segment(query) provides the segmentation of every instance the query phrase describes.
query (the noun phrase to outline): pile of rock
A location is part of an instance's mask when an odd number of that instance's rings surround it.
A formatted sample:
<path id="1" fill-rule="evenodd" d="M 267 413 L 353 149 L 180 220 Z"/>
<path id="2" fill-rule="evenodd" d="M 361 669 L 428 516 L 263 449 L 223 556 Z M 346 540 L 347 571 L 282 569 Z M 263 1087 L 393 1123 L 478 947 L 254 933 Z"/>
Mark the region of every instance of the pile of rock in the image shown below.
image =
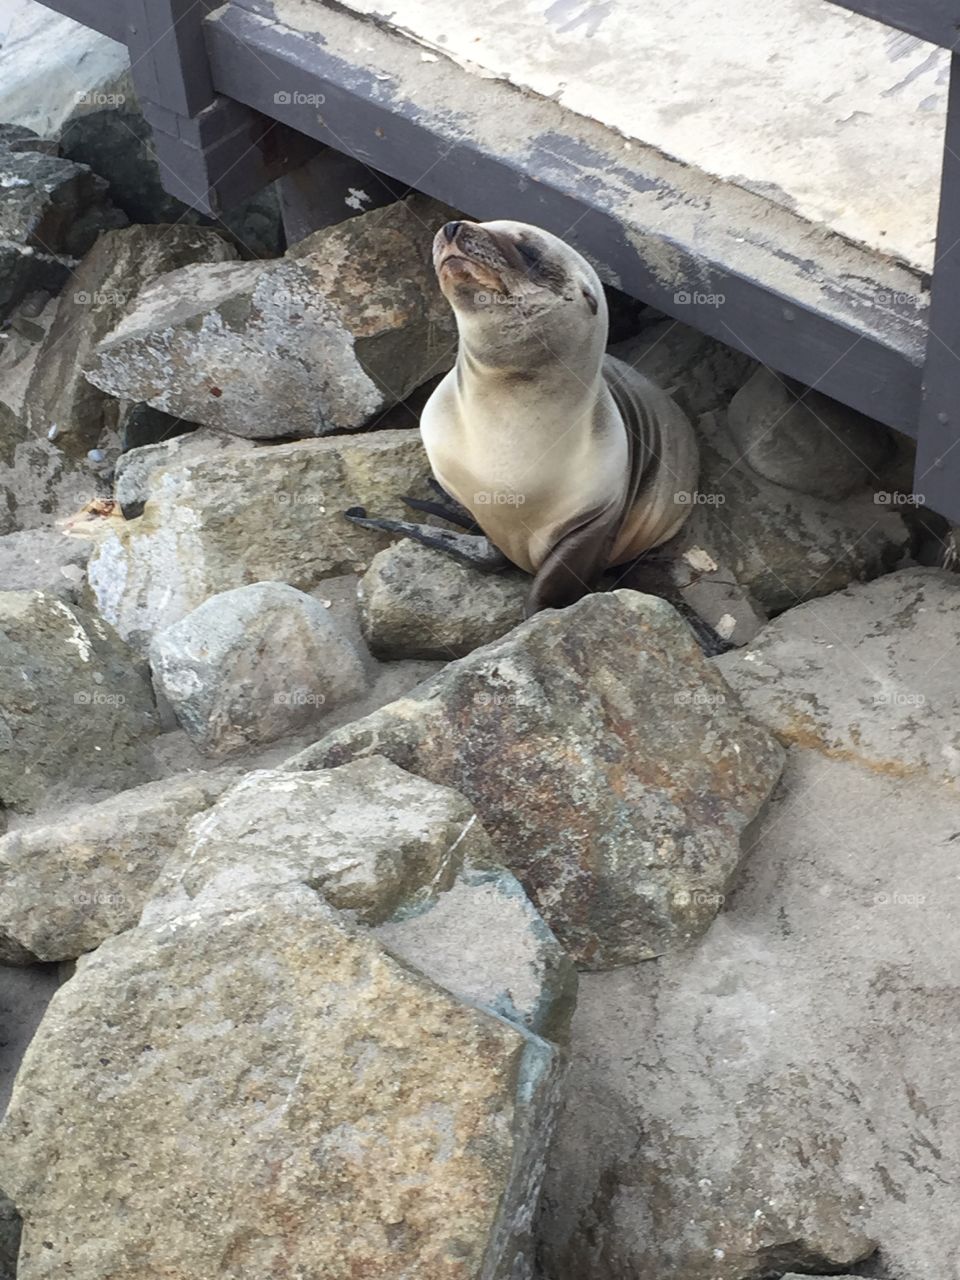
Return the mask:
<path id="1" fill-rule="evenodd" d="M 705 466 L 689 523 L 692 572 L 708 573 L 707 546 L 735 576 L 755 639 L 711 663 L 680 616 L 660 599 L 617 588 L 523 622 L 524 575 L 488 575 L 344 520 L 347 507 L 403 518 L 403 495 L 429 497 L 429 471 L 415 425 L 419 399 L 454 358 L 456 334 L 429 267 L 432 234 L 456 212 L 419 194 L 317 232 L 285 252 L 154 204 L 143 211 L 145 137 L 114 65 L 93 61 L 117 102 L 0 129 L 0 461 L 0 800 L 11 827 L 0 839 L 0 1004 L 27 1008 L 15 1060 L 51 1000 L 21 1065 L 0 1137 L 0 1277 L 170 1275 L 192 1280 L 308 1275 L 508 1280 L 593 1280 L 651 1273 L 669 1280 L 740 1280 L 853 1266 L 881 1245 L 895 1276 L 939 1280 L 944 1260 L 919 1246 L 909 1223 L 960 1174 L 934 1132 L 955 1102 L 950 1071 L 936 1069 L 953 1003 L 950 990 L 871 1046 L 869 1028 L 938 976 L 924 932 L 945 932 L 954 879 L 933 855 L 910 873 L 910 840 L 884 816 L 892 803 L 931 822 L 946 850 L 960 768 L 957 698 L 946 674 L 960 607 L 954 578 L 908 565 L 919 527 L 880 500 L 899 463 L 886 432 L 684 327 L 657 319 L 615 351 L 672 391 L 698 424 Z M 933 917 L 900 915 L 896 938 L 860 898 L 931 894 Z M 884 1090 L 904 1093 L 868 1122 L 855 1109 Z M 917 1079 L 893 1083 L 909 1037 Z M 118 118 L 139 150 L 116 153 Z M 852 831 L 851 795 L 870 835 Z"/>

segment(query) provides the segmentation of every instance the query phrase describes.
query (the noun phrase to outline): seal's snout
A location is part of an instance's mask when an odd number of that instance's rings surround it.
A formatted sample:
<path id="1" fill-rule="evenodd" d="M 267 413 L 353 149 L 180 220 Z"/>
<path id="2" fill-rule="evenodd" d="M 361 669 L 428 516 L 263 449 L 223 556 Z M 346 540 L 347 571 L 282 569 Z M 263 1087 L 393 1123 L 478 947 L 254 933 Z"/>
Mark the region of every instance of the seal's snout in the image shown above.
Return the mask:
<path id="1" fill-rule="evenodd" d="M 443 237 L 448 244 L 454 244 L 457 234 L 463 223 L 460 221 L 449 221 L 441 229 Z"/>

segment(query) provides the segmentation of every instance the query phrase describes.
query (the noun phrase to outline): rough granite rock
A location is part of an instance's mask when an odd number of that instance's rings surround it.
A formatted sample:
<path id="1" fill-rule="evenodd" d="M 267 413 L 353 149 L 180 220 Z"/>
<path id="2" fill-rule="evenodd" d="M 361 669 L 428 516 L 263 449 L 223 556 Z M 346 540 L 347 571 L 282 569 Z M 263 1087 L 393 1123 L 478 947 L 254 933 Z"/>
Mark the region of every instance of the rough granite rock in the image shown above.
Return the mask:
<path id="1" fill-rule="evenodd" d="M 282 582 L 260 582 L 214 595 L 186 616 L 152 637 L 149 653 L 153 682 L 192 741 L 207 755 L 220 755 L 262 744 L 305 729 L 337 705 L 363 692 L 366 680 L 360 654 L 319 601 Z"/>
<path id="2" fill-rule="evenodd" d="M 960 624 L 960 578 L 936 568 L 910 568 L 793 609 L 769 625 L 748 648 L 718 659 L 718 665 L 756 719 L 768 725 L 784 742 L 815 748 L 830 757 L 854 761 L 890 776 L 922 776 L 960 787 L 960 691 L 955 670 Z"/>
<path id="3" fill-rule="evenodd" d="M 17 1257 L 19 1250 L 21 1231 L 21 1223 L 14 1204 L 0 1190 L 0 1280 L 17 1280 Z"/>
<path id="4" fill-rule="evenodd" d="M 838 500 L 870 484 L 874 490 L 883 488 L 879 473 L 893 454 L 893 445 L 886 427 L 829 397 L 761 366 L 732 398 L 727 418 L 729 432 L 743 458 L 756 473 L 773 483 L 823 499 Z"/>
<path id="5" fill-rule="evenodd" d="M 417 431 L 394 430 L 199 457 L 151 473 L 144 513 L 138 520 L 104 522 L 103 535 L 89 561 L 88 576 L 102 615 L 131 643 L 143 650 L 153 633 L 178 620 L 215 593 L 262 580 L 279 580 L 304 590 L 316 585 L 321 579 L 348 572 L 385 545 L 387 537 L 351 524 L 342 511 L 356 504 L 399 519 L 410 514 L 397 495 L 407 493 L 425 497 L 429 468 Z"/>
<path id="6" fill-rule="evenodd" d="M 89 250 L 101 231 L 126 225 L 126 216 L 112 206 L 106 194 L 107 184 L 86 166 L 35 151 L 14 151 L 0 145 L 0 239 L 52 256 L 78 257 Z"/>
<path id="7" fill-rule="evenodd" d="M 576 1001 L 577 973 L 573 964 L 533 906 L 516 878 L 502 867 L 485 862 L 479 864 L 468 858 L 453 884 L 414 911 L 401 909 L 396 918 L 377 927 L 374 934 L 392 954 L 412 965 L 468 1003 L 481 1005 L 549 1040 L 565 1043 Z"/>
<path id="8" fill-rule="evenodd" d="M 665 319 L 643 329 L 639 335 L 610 346 L 609 353 L 629 364 L 671 394 L 684 411 L 695 421 L 701 414 L 723 408 L 755 367 L 755 362 L 738 351 L 691 327 L 671 319 Z"/>
<path id="9" fill-rule="evenodd" d="M 585 967 L 604 968 L 655 956 L 692 940 L 709 927 L 740 858 L 740 833 L 761 809 L 781 770 L 783 753 L 773 737 L 750 722 L 677 613 L 662 600 L 623 590 L 589 596 L 567 609 L 540 613 L 505 638 L 451 664 L 412 694 L 332 733 L 290 761 L 290 768 L 324 769 L 370 753 L 384 755 L 410 771 L 456 789 L 471 801 L 504 862 L 516 873 L 541 914 L 573 957 Z"/>
<path id="10" fill-rule="evenodd" d="M 156 729 L 151 688 L 127 649 L 107 625 L 76 607 L 40 592 L 4 592 L 0 594 L 0 801 L 8 808 L 34 810 L 61 784 L 122 788 L 145 781 L 147 777 L 146 740 Z"/>
<path id="11" fill-rule="evenodd" d="M 855 580 L 866 580 L 891 571 L 910 550 L 912 536 L 901 515 L 874 501 L 873 491 L 851 496 L 838 504 L 777 486 L 760 477 L 739 458 L 739 452 L 721 419 L 707 413 L 699 420 L 702 466 L 698 499 L 688 527 L 691 536 L 699 535 L 735 573 L 739 582 L 772 615 L 805 601 L 840 590 Z"/>
<path id="12" fill-rule="evenodd" d="M 201 428 L 195 431 L 155 443 L 132 448 L 118 458 L 114 473 L 114 496 L 126 520 L 132 520 L 143 514 L 144 507 L 150 492 L 150 479 L 154 472 L 180 464 L 187 460 L 218 453 L 225 449 L 238 450 L 250 450 L 258 447 L 251 442 Z"/>
<path id="13" fill-rule="evenodd" d="M 382 658 L 435 658 L 446 660 L 463 656 L 482 645 L 494 641 L 521 622 L 530 579 L 518 571 L 488 575 L 454 560 L 450 556 L 406 538 L 376 554 L 359 585 L 358 596 L 363 633 L 372 652 Z"/>
<path id="14" fill-rule="evenodd" d="M 134 226 L 104 233 L 73 272 L 69 285 L 59 299 L 56 317 L 42 345 L 26 393 L 27 423 L 38 435 L 46 436 L 56 428 L 56 446 L 78 460 L 94 447 L 106 447 L 108 432 L 116 438 L 120 420 L 120 403 L 92 385 L 82 374 L 100 338 L 113 328 L 148 280 L 188 263 L 231 261 L 237 254 L 215 231 L 187 226 Z"/>
<path id="15" fill-rule="evenodd" d="M 51 254 L 8 240 L 0 239 L 0 319 L 6 318 L 18 303 L 32 293 L 43 290 L 51 294 L 58 293 L 68 279 L 73 260 L 66 257 Z"/>
<path id="16" fill-rule="evenodd" d="M 960 910 L 956 858 L 957 796 L 920 778 L 900 778 L 793 748 L 782 783 L 755 835 L 723 914 L 697 948 L 609 974 L 581 975 L 564 1107 L 550 1159 L 540 1230 L 544 1274 L 552 1280 L 669 1277 L 673 1280 L 754 1280 L 799 1271 L 806 1275 L 851 1271 L 906 1280 L 942 1280 L 956 1273 L 960 1254 L 955 1230 L 930 1231 L 930 1223 L 953 1223 L 960 1159 L 953 1118 L 959 1113 L 960 953 L 950 944 Z M 878 1262 L 853 1267 L 877 1245 Z"/>
<path id="17" fill-rule="evenodd" d="M 85 567 L 90 551 L 89 542 L 65 535 L 54 529 L 35 529 L 10 533 L 0 538 L 0 591 L 38 590 L 69 602 L 77 602 L 85 579 Z"/>
<path id="18" fill-rule="evenodd" d="M 48 962 L 72 959 L 97 947 L 105 939 L 136 924 L 149 890 L 192 815 L 209 807 L 234 779 L 232 775 L 213 773 L 177 777 L 131 789 L 98 804 L 82 808 L 48 825 L 12 831 L 0 838 L 0 963 Z"/>
<path id="19" fill-rule="evenodd" d="M 115 396 L 146 402 L 166 412 L 247 438 L 308 437 L 363 427 L 428 379 L 452 366 L 456 348 L 454 317 L 434 284 L 429 249 L 434 232 L 452 213 L 447 207 L 420 195 L 321 231 L 297 245 L 297 255 L 274 261 L 184 268 L 161 277 L 145 289 L 114 331 L 103 339 L 87 373 L 92 383 Z"/>
<path id="20" fill-rule="evenodd" d="M 287 1280 L 314 1274 L 329 1280 L 393 1280 L 404 1274 L 448 1280 L 530 1280 L 530 1226 L 552 1126 L 559 1053 L 540 1038 L 457 999 L 390 957 L 367 932 L 354 930 L 305 886 L 257 886 L 226 894 L 156 928 L 140 927 L 104 943 L 57 994 L 24 1060 L 0 1138 L 4 1184 L 25 1218 L 19 1280 L 51 1280 L 69 1267 L 73 1280 L 168 1273 L 187 1280 Z"/>
<path id="21" fill-rule="evenodd" d="M 467 855 L 478 862 L 492 857 L 493 849 L 467 801 L 455 792 L 408 773 L 382 757 L 373 757 L 311 775 L 264 769 L 250 773 L 229 790 L 210 811 L 192 824 L 178 850 L 167 861 L 142 918 L 152 924 L 188 909 L 195 898 L 218 894 L 223 883 L 280 885 L 301 882 L 322 895 L 328 903 L 366 925 L 380 924 L 399 911 L 422 907 L 451 885 Z"/>

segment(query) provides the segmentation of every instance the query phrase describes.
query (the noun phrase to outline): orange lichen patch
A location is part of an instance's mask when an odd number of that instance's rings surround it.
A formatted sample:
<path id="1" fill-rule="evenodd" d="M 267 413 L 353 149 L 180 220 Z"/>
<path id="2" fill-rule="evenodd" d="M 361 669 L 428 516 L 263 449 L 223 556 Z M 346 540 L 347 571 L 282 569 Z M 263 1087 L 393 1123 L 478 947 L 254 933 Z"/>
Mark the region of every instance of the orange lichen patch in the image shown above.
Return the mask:
<path id="1" fill-rule="evenodd" d="M 97 497 L 85 504 L 79 511 L 63 520 L 60 527 L 65 535 L 78 537 L 99 536 L 103 528 L 103 521 L 109 519 L 122 521 L 123 517 L 117 502 L 112 498 Z"/>
<path id="2" fill-rule="evenodd" d="M 816 751 L 830 759 L 852 763 L 884 776 L 901 779 L 921 775 L 927 775 L 928 771 L 920 764 L 875 758 L 849 747 L 829 743 L 824 739 L 822 727 L 807 713 L 793 712 L 790 718 L 770 726 L 784 746 L 796 746 Z M 850 735 L 857 744 L 860 740 L 860 733 L 852 729 Z"/>

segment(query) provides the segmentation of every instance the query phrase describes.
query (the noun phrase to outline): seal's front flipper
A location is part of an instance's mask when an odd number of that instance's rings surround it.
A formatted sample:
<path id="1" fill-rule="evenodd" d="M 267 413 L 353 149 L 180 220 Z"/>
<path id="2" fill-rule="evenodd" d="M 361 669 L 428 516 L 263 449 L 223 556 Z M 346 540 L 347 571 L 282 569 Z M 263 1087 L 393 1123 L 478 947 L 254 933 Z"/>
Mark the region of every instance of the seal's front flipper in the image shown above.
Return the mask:
<path id="1" fill-rule="evenodd" d="M 424 545 L 444 552 L 461 562 L 485 572 L 495 572 L 509 567 L 510 562 L 485 536 L 459 533 L 431 526 L 398 520 L 367 517 L 364 507 L 353 507 L 344 512 L 345 517 L 353 523 L 380 532 L 400 534 Z"/>
<path id="2" fill-rule="evenodd" d="M 414 498 L 408 495 L 400 495 L 402 502 L 413 510 L 426 514 L 434 515 L 471 533 L 480 531 L 480 527 L 466 509 L 444 495 L 445 500 L 438 502 Z"/>
<path id="3" fill-rule="evenodd" d="M 525 604 L 525 616 L 529 617 L 544 608 L 563 608 L 594 591 L 607 562 L 616 532 L 616 511 L 599 513 L 568 533 L 553 546 L 541 564 L 530 587 Z"/>

